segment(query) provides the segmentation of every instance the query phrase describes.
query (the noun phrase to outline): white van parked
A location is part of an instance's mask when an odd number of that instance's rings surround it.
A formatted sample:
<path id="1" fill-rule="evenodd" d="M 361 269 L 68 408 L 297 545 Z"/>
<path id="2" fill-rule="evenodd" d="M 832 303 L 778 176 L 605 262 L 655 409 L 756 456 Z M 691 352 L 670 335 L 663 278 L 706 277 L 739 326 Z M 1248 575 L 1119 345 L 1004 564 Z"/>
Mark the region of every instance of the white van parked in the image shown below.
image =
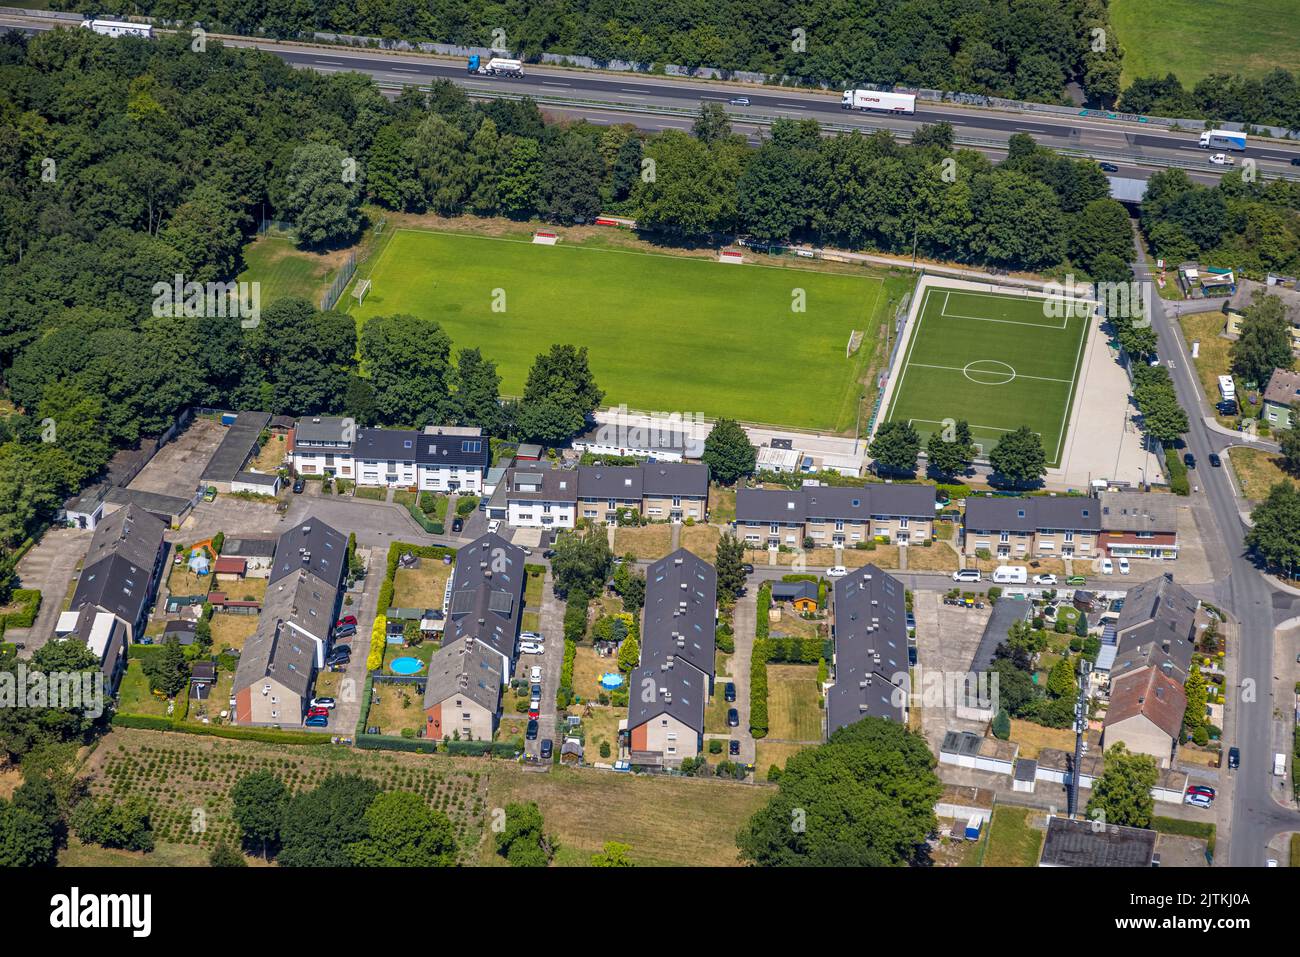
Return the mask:
<path id="1" fill-rule="evenodd" d="M 992 581 L 997 584 L 1025 584 L 1028 580 L 1028 570 L 1026 566 L 1000 566 L 994 570 Z"/>
<path id="2" fill-rule="evenodd" d="M 958 570 L 952 574 L 952 581 L 960 583 L 967 582 L 972 583 L 980 581 L 982 576 L 978 569 L 968 568 Z"/>

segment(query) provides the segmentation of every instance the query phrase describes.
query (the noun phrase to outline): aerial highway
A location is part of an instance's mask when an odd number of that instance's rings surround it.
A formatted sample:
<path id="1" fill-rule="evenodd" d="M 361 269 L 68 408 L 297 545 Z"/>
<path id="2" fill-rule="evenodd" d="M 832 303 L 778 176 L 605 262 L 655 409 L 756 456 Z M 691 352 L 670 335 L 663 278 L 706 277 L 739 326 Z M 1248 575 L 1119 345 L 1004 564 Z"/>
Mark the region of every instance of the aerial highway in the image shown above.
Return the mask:
<path id="1" fill-rule="evenodd" d="M 380 87 L 390 90 L 446 79 L 462 87 L 473 97 L 532 96 L 548 111 L 602 123 L 631 123 L 645 129 L 690 128 L 692 115 L 705 103 L 719 103 L 732 115 L 734 128 L 754 138 L 776 118 L 814 119 L 831 129 L 886 130 L 905 137 L 921 125 L 950 122 L 960 143 L 993 155 L 1004 152 L 1010 136 L 1027 133 L 1043 146 L 1090 156 L 1117 166 L 1112 175 L 1145 179 L 1160 167 L 1183 166 L 1200 182 L 1215 183 L 1224 170 L 1209 163 L 1210 151 L 1197 147 L 1197 130 L 1184 132 L 1116 118 L 1011 111 L 920 102 L 913 116 L 841 110 L 840 91 L 820 91 L 527 64 L 523 77 L 487 76 L 468 73 L 464 59 L 368 49 L 224 36 L 219 39 L 230 46 L 257 48 L 277 55 L 295 67 L 326 73 L 356 71 L 372 76 Z M 1255 160 L 1260 175 L 1300 179 L 1300 144 L 1254 139 L 1243 157 Z M 2 14 L 0 26 L 34 32 L 68 25 L 70 21 Z"/>

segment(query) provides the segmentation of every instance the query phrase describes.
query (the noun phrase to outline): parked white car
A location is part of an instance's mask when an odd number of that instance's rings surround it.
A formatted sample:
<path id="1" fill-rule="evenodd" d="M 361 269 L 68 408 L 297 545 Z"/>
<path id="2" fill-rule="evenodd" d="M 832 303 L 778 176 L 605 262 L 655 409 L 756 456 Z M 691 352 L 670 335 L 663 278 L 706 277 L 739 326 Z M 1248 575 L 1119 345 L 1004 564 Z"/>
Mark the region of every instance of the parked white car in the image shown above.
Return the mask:
<path id="1" fill-rule="evenodd" d="M 523 641 L 520 646 L 521 653 L 528 654 L 533 654 L 540 655 L 544 653 L 544 645 L 540 643 L 532 641 Z"/>
<path id="2" fill-rule="evenodd" d="M 1100 566 L 1101 573 L 1104 575 L 1111 575 L 1114 571 L 1114 566 L 1112 560 L 1107 557 L 1101 559 Z"/>
<path id="3" fill-rule="evenodd" d="M 968 568 L 955 571 L 952 575 L 952 581 L 960 583 L 969 583 L 978 582 L 982 579 L 982 575 L 978 569 Z"/>
<path id="4" fill-rule="evenodd" d="M 522 641 L 540 643 L 544 640 L 540 633 L 529 631 L 523 631 L 520 636 Z"/>
<path id="5" fill-rule="evenodd" d="M 540 666 L 532 666 L 530 673 L 530 683 L 540 683 L 542 680 L 542 670 Z"/>
<path id="6" fill-rule="evenodd" d="M 1118 566 L 1120 574 L 1125 575 L 1130 574 L 1130 565 L 1126 557 L 1118 557 Z"/>
<path id="7" fill-rule="evenodd" d="M 827 573 L 827 577 L 833 579 L 848 576 L 848 569 L 844 566 L 837 565 L 828 569 Z"/>
<path id="8" fill-rule="evenodd" d="M 1041 586 L 1057 586 L 1057 576 L 1049 573 L 1035 575 L 1033 579 L 1033 584 Z"/>
<path id="9" fill-rule="evenodd" d="M 488 524 L 488 531 L 494 534 L 498 532 L 501 526 L 501 520 L 497 519 L 491 519 Z"/>

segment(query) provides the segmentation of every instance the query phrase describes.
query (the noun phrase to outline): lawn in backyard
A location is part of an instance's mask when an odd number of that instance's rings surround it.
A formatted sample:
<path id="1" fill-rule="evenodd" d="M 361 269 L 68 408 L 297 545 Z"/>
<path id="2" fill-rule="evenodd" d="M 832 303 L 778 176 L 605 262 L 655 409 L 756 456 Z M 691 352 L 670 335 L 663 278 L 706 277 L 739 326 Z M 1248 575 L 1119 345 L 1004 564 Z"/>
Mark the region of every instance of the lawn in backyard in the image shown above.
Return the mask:
<path id="1" fill-rule="evenodd" d="M 773 739 L 791 741 L 818 742 L 822 739 L 822 713 L 819 704 L 819 690 L 817 684 L 817 667 L 813 665 L 773 665 L 768 665 L 768 704 L 770 724 L 769 734 Z"/>
<path id="2" fill-rule="evenodd" d="M 1044 839 L 1044 832 L 1032 826 L 1030 822 L 1031 816 L 1043 813 L 1034 809 L 1000 805 L 994 809 L 991 822 L 988 826 L 987 843 L 982 863 L 986 867 L 1033 867 L 1037 865 L 1039 853 Z"/>
<path id="3" fill-rule="evenodd" d="M 1169 0 L 1157 3 L 1148 0 L 1113 0 L 1110 6 L 1111 21 L 1124 52 L 1122 82 L 1125 87 L 1138 77 L 1163 77 L 1172 71 L 1189 90 L 1197 80 L 1214 73 L 1237 73 L 1258 78 L 1277 66 L 1300 72 L 1300 26 L 1294 0 Z M 1225 28 L 1230 29 L 1229 42 L 1225 42 Z"/>
<path id="4" fill-rule="evenodd" d="M 504 394 L 519 395 L 535 357 L 556 342 L 587 346 L 593 373 L 609 404 L 627 403 L 630 407 L 729 416 L 750 421 L 839 430 L 852 426 L 879 322 L 877 308 L 884 299 L 881 278 L 750 264 L 735 266 L 706 259 L 571 245 L 543 246 L 520 240 L 400 229 L 377 256 L 369 275 L 373 285 L 363 305 L 351 307 L 360 328 L 371 316 L 410 313 L 439 320 L 456 347 L 478 347 L 498 365 Z M 846 357 L 850 334 L 863 332 L 863 347 Z"/>
<path id="5" fill-rule="evenodd" d="M 922 444 L 948 420 L 967 420 L 976 443 L 986 455 L 1003 435 L 1025 425 L 1040 435 L 1049 465 L 1058 465 L 1083 356 L 1091 308 L 1087 303 L 1072 303 L 1069 315 L 1049 315 L 1043 298 L 930 287 L 926 292 L 908 340 L 890 407 L 882 421 L 909 420 L 922 435 Z"/>

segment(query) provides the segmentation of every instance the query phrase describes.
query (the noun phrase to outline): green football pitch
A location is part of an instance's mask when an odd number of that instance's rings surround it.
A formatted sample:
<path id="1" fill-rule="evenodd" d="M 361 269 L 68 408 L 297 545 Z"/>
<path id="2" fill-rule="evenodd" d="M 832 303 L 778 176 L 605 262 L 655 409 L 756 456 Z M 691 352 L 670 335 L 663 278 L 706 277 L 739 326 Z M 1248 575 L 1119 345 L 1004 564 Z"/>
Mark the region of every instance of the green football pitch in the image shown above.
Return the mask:
<path id="1" fill-rule="evenodd" d="M 1093 304 L 1075 301 L 1051 316 L 1043 298 L 993 294 L 931 287 L 926 290 L 905 350 L 900 375 L 885 421 L 910 420 L 925 441 L 948 420 L 967 420 L 976 443 L 986 455 L 1004 433 L 1026 425 L 1041 436 L 1049 465 L 1059 465 L 1071 407 L 1074 400 Z"/>
<path id="2" fill-rule="evenodd" d="M 838 431 L 854 426 L 862 376 L 876 340 L 881 309 L 888 305 L 881 278 L 746 264 L 581 245 L 535 245 L 531 241 L 400 229 L 380 252 L 368 275 L 373 284 L 360 307 L 347 297 L 359 327 L 371 316 L 407 313 L 436 319 L 452 339 L 453 348 L 478 347 L 497 364 L 503 394 L 520 395 L 534 358 L 556 342 L 587 346 L 592 370 L 608 404 L 626 403 L 630 409 L 725 416 L 753 422 Z M 863 346 L 849 357 L 846 349 L 853 331 L 864 332 Z M 806 311 L 791 309 L 802 298 Z"/>

